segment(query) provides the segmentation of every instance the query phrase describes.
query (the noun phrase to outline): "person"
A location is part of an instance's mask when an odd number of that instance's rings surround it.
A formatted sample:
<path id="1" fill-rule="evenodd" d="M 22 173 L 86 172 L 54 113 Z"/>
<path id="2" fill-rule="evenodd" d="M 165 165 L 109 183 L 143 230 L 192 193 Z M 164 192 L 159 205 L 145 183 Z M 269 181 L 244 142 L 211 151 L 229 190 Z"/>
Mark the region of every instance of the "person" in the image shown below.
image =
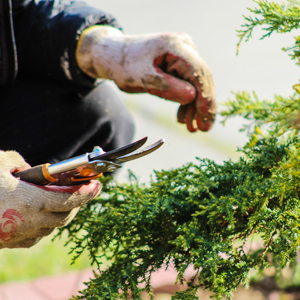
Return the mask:
<path id="1" fill-rule="evenodd" d="M 1 0 L 0 5 L 0 150 L 0 248 L 31 247 L 56 227 L 64 226 L 73 219 L 80 207 L 95 198 L 102 191 L 99 181 L 92 181 L 87 184 L 72 186 L 37 186 L 24 182 L 13 176 L 15 172 L 46 162 L 53 163 L 90 151 L 93 146 L 98 145 L 106 151 L 120 147 L 131 142 L 134 132 L 133 120 L 116 91 L 107 81 L 112 80 L 120 90 L 130 93 L 148 93 L 180 104 L 177 116 L 178 122 L 185 124 L 190 132 L 209 130 L 213 124 L 216 111 L 214 84 L 210 70 L 197 51 L 192 39 L 184 33 L 162 33 L 138 35 L 126 35 L 113 16 L 80 1 L 56 0 Z"/>

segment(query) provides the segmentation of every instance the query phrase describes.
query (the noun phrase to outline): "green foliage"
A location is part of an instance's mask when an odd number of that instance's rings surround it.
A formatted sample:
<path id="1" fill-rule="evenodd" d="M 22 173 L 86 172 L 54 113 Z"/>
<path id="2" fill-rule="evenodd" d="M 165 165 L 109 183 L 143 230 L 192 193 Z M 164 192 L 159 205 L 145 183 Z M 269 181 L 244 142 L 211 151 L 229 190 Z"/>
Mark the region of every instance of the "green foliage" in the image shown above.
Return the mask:
<path id="1" fill-rule="evenodd" d="M 156 181 L 152 182 L 150 187 L 140 186 L 136 181 L 129 184 L 105 183 L 101 198 L 97 199 L 78 215 L 76 222 L 60 230 L 67 231 L 75 245 L 73 249 L 77 255 L 88 249 L 93 261 L 97 263 L 102 254 L 111 262 L 109 268 L 102 270 L 97 278 L 88 283 L 88 287 L 83 293 L 82 299 L 117 299 L 121 297 L 127 300 L 130 293 L 134 299 L 141 299 L 139 284 L 144 283 L 145 289 L 150 291 L 150 275 L 159 268 L 173 264 L 178 272 L 178 282 L 184 281 L 183 274 L 188 266 L 193 265 L 198 274 L 189 284 L 188 290 L 176 294 L 175 299 L 196 299 L 195 294 L 199 287 L 210 289 L 219 298 L 224 294 L 229 298 L 232 291 L 241 283 L 247 283 L 247 277 L 251 268 L 266 268 L 269 264 L 266 258 L 266 252 L 271 253 L 279 266 L 284 268 L 295 256 L 300 239 L 299 222 L 299 199 L 300 183 L 296 169 L 299 163 L 297 159 L 299 140 L 295 139 L 279 146 L 274 138 L 257 141 L 256 146 L 243 150 L 246 157 L 235 163 L 230 161 L 220 166 L 212 161 L 201 159 L 198 165 L 190 164 L 175 170 L 156 172 Z M 260 233 L 265 245 L 258 251 L 247 253 L 243 247 L 246 241 L 250 239 L 254 233 Z M 122 296 L 119 295 L 119 289 L 123 290 Z M 79 234 L 83 229 L 85 234 Z M 289 168 L 292 163 L 294 168 Z"/>
<path id="2" fill-rule="evenodd" d="M 274 267 L 278 277 L 283 268 L 290 265 L 296 265 L 295 257 L 300 243 L 300 227 L 299 223 L 300 211 L 300 140 L 299 136 L 300 122 L 300 85 L 294 85 L 295 94 L 290 97 L 277 96 L 271 101 L 260 101 L 255 93 L 239 92 L 234 94 L 235 98 L 227 103 L 227 110 L 222 112 L 225 121 L 236 115 L 244 117 L 248 122 L 242 130 L 248 130 L 250 140 L 241 151 L 242 157 L 236 162 L 228 161 L 221 165 L 206 159 L 200 159 L 198 164 L 187 164 L 178 169 L 156 172 L 156 179 L 148 186 L 140 184 L 133 178 L 130 184 L 121 184 L 104 177 L 102 194 L 78 214 L 74 222 L 59 231 L 59 235 L 67 232 L 70 242 L 74 243 L 72 250 L 75 260 L 86 250 L 89 254 L 91 261 L 99 270 L 95 272 L 96 278 L 87 283 L 87 287 L 76 299 L 141 299 L 141 291 L 147 291 L 153 300 L 150 282 L 153 272 L 162 267 L 174 266 L 178 273 L 177 282 L 184 283 L 184 271 L 191 265 L 195 268 L 196 274 L 187 284 L 186 290 L 174 294 L 173 299 L 197 300 L 197 288 L 208 289 L 213 292 L 216 299 L 226 298 L 231 299 L 232 293 L 240 284 L 248 285 L 250 271 Z M 237 31 L 241 41 L 250 38 L 255 27 L 262 26 L 266 33 L 263 38 L 275 32 L 283 33 L 299 28 L 300 14 L 300 2 L 292 1 L 282 4 L 258 0 L 256 8 L 249 11 L 256 16 L 245 17 L 246 23 L 243 30 Z M 246 251 L 246 243 L 259 234 L 263 244 L 256 250 Z M 295 46 L 289 48 L 292 52 L 292 58 L 299 60 L 299 40 L 296 36 Z M 103 267 L 100 262 L 107 259 L 108 265 Z"/>
<path id="3" fill-rule="evenodd" d="M 286 33 L 299 28 L 300 16 L 300 1 L 296 0 L 290 0 L 286 1 L 281 4 L 275 2 L 271 2 L 264 0 L 252 0 L 259 5 L 256 7 L 247 9 L 256 17 L 250 16 L 244 16 L 246 23 L 242 25 L 243 29 L 237 31 L 240 40 L 238 44 L 238 52 L 242 41 L 244 40 L 247 41 L 252 37 L 253 29 L 259 26 L 263 26 L 262 28 L 266 33 L 260 38 L 263 39 L 270 36 L 273 32 L 280 33 Z M 296 35 L 295 40 L 295 45 L 287 48 L 283 48 L 283 50 L 288 51 L 292 51 L 291 55 L 293 59 L 299 60 L 300 52 L 300 37 Z"/>
<path id="4" fill-rule="evenodd" d="M 235 116 L 242 116 L 244 119 L 250 121 L 239 131 L 246 131 L 253 134 L 263 135 L 258 128 L 265 128 L 267 131 L 269 136 L 274 136 L 278 137 L 284 134 L 297 135 L 300 128 L 300 85 L 294 85 L 295 92 L 293 96 L 286 98 L 277 95 L 273 96 L 275 101 L 267 101 L 269 100 L 260 101 L 254 91 L 252 98 L 249 93 L 244 91 L 235 93 L 234 92 L 235 100 L 230 100 L 224 104 L 227 108 L 227 110 L 222 111 L 220 115 L 224 116 L 223 124 L 225 124 L 228 119 Z"/>

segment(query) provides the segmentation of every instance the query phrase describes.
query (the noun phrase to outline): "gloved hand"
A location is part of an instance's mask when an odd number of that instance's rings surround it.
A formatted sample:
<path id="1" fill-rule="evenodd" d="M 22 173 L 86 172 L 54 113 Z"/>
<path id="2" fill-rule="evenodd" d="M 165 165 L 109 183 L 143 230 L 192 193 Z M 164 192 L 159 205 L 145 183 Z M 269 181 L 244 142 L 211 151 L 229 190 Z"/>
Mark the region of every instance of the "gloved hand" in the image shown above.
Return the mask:
<path id="1" fill-rule="evenodd" d="M 146 92 L 181 104 L 177 116 L 179 123 L 186 123 L 188 130 L 192 132 L 199 130 L 206 131 L 210 129 L 214 121 L 216 110 L 215 95 L 213 79 L 210 71 L 206 64 L 198 53 L 190 37 L 183 33 L 169 33 L 137 35 L 125 35 L 117 29 L 107 26 L 97 25 L 84 30 L 79 40 L 76 54 L 78 65 L 85 73 L 94 78 L 104 78 L 113 80 L 121 90 L 130 93 L 141 93 Z"/>
<path id="2" fill-rule="evenodd" d="M 75 216 L 80 206 L 84 205 L 93 199 L 100 193 L 101 187 L 100 182 L 95 180 L 87 184 L 76 186 L 36 186 L 22 181 L 14 177 L 13 173 L 30 167 L 17 152 L 11 151 L 0 151 L 0 248 L 11 248 L 30 247 L 37 243 L 42 237 L 51 233 L 55 228 L 67 225 Z"/>

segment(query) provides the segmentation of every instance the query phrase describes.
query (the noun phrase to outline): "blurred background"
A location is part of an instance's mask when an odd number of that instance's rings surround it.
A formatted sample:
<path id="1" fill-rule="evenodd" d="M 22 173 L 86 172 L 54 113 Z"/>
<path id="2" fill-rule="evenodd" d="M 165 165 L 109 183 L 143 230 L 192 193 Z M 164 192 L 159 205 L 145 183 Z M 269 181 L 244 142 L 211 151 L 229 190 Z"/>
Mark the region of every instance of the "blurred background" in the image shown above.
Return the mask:
<path id="1" fill-rule="evenodd" d="M 249 16 L 248 7 L 253 8 L 256 4 L 251 0 L 212 0 L 208 1 L 198 0 L 102 0 L 87 0 L 87 2 L 115 16 L 127 34 L 139 34 L 155 32 L 185 32 L 191 36 L 200 54 L 208 64 L 214 77 L 216 90 L 216 95 L 220 111 L 224 102 L 233 97 L 232 91 L 255 91 L 260 99 L 272 99 L 274 94 L 288 96 L 292 94 L 292 86 L 299 81 L 299 69 L 281 49 L 293 44 L 293 33 L 281 35 L 277 34 L 263 40 L 259 40 L 263 33 L 260 29 L 254 30 L 253 38 L 248 42 L 241 45 L 239 56 L 236 55 L 238 39 L 236 33 L 244 22 L 243 15 Z M 208 132 L 189 133 L 185 126 L 176 122 L 176 115 L 178 104 L 163 100 L 156 97 L 144 94 L 137 95 L 121 93 L 136 122 L 136 139 L 148 136 L 151 143 L 161 138 L 165 138 L 166 142 L 164 146 L 156 152 L 145 158 L 126 164 L 117 178 L 123 182 L 128 176 L 127 168 L 131 170 L 142 181 L 148 181 L 153 170 L 176 168 L 188 162 L 195 162 L 195 157 L 210 158 L 220 163 L 230 158 L 236 161 L 238 154 L 235 149 L 244 145 L 247 139 L 244 133 L 239 132 L 242 123 L 241 119 L 235 118 L 227 122 L 226 126 L 220 125 L 221 117 L 217 117 L 214 127 Z"/>
<path id="2" fill-rule="evenodd" d="M 238 39 L 235 32 L 244 22 L 243 15 L 249 15 L 248 7 L 254 7 L 255 3 L 251 0 L 118 0 L 87 0 L 87 2 L 115 16 L 127 34 L 140 34 L 154 32 L 184 32 L 190 35 L 193 39 L 199 52 L 210 68 L 214 76 L 217 100 L 219 104 L 219 112 L 222 108 L 222 104 L 232 96 L 232 91 L 255 91 L 260 99 L 273 99 L 274 94 L 288 96 L 292 94 L 292 85 L 299 82 L 299 69 L 280 48 L 292 45 L 294 32 L 289 35 L 275 35 L 261 41 L 262 31 L 257 29 L 250 41 L 241 45 L 239 56 L 236 55 Z M 193 134 L 188 132 L 185 126 L 176 122 L 176 115 L 178 104 L 166 101 L 146 94 L 132 95 L 120 92 L 136 122 L 136 129 L 135 140 L 148 135 L 150 144 L 162 138 L 167 141 L 162 148 L 149 156 L 126 164 L 118 176 L 118 181 L 127 181 L 129 168 L 143 182 L 149 182 L 153 170 L 169 169 L 179 167 L 186 163 L 196 161 L 195 157 L 209 158 L 221 163 L 227 159 L 237 160 L 240 154 L 236 152 L 237 147 L 242 147 L 247 140 L 246 134 L 238 132 L 243 122 L 239 117 L 227 122 L 226 126 L 220 125 L 221 117 L 217 118 L 216 122 L 212 130 L 206 133 L 198 132 Z M 88 268 L 89 264 L 87 256 L 80 258 L 75 265 L 70 266 L 71 258 L 68 254 L 69 248 L 65 248 L 63 240 L 51 243 L 51 235 L 31 249 L 1 250 L 0 255 L 1 266 L 0 271 L 0 282 L 20 280 L 27 280 L 41 276 L 57 274 L 78 269 Z M 236 299 L 247 299 L 243 293 L 243 297 L 236 297 Z M 275 295 L 275 299 L 280 299 Z"/>

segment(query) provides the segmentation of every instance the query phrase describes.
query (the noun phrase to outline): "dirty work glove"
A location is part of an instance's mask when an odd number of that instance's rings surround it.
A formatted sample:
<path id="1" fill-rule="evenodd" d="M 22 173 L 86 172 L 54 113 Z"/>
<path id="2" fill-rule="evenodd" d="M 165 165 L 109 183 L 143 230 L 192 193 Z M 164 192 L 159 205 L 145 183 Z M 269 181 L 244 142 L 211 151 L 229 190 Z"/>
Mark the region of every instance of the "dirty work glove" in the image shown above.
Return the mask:
<path id="1" fill-rule="evenodd" d="M 211 73 L 205 62 L 198 53 L 190 37 L 183 33 L 167 33 L 136 35 L 125 35 L 117 29 L 107 26 L 97 25 L 84 30 L 79 40 L 76 54 L 78 65 L 85 73 L 94 78 L 104 78 L 113 80 L 121 90 L 130 93 L 142 93 L 146 92 L 181 104 L 177 116 L 179 123 L 186 123 L 188 130 L 192 132 L 199 130 L 206 131 L 210 129 L 214 121 L 216 110 L 214 85 Z"/>
<path id="2" fill-rule="evenodd" d="M 26 183 L 14 177 L 12 173 L 28 168 L 29 166 L 17 152 L 11 151 L 0 151 L 0 248 L 11 248 L 30 247 L 37 243 L 42 237 L 50 234 L 55 228 L 67 225 L 75 216 L 80 206 L 84 205 L 93 199 L 100 193 L 101 187 L 101 183 L 95 180 L 87 184 L 76 186 L 37 186 Z"/>

